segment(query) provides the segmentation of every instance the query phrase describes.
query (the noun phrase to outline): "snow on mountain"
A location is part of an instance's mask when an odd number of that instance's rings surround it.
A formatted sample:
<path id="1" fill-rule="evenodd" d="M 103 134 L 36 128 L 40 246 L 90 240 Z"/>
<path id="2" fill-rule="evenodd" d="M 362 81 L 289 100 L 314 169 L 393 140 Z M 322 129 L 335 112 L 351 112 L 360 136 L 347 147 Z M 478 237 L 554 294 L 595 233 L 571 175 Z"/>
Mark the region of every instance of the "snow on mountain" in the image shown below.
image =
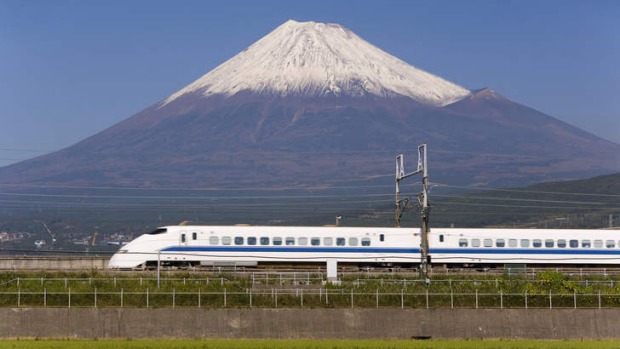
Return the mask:
<path id="1" fill-rule="evenodd" d="M 339 25 L 311 22 L 298 22 L 289 20 L 243 51 L 192 83 L 165 99 L 160 106 L 163 106 L 186 94 L 196 94 L 205 96 L 218 95 L 231 96 L 242 91 L 249 91 L 254 94 L 288 96 L 362 96 L 370 94 L 382 97 L 406 96 L 420 103 L 433 106 L 443 106 L 457 101 L 470 94 L 469 90 L 414 67 L 370 44 L 349 30 Z"/>

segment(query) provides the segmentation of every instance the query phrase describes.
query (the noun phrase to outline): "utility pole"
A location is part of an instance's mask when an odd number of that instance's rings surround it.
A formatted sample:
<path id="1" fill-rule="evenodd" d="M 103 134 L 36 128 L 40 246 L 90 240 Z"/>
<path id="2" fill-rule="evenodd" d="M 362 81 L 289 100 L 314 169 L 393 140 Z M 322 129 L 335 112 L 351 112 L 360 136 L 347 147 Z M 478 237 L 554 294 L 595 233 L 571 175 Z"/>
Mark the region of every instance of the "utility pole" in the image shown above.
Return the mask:
<path id="1" fill-rule="evenodd" d="M 427 284 L 431 281 L 428 277 L 428 265 L 430 261 L 428 237 L 428 232 L 430 231 L 429 220 L 430 209 L 428 197 L 428 180 L 426 144 L 423 144 L 418 147 L 418 165 L 416 171 L 406 174 L 404 168 L 403 154 L 399 154 L 396 158 L 396 227 L 400 227 L 402 214 L 406 205 L 408 204 L 408 199 L 401 199 L 399 185 L 401 180 L 416 174 L 422 173 L 422 191 L 418 196 L 418 203 L 421 208 L 421 241 L 420 245 L 421 259 L 421 263 L 420 267 L 421 273 Z"/>

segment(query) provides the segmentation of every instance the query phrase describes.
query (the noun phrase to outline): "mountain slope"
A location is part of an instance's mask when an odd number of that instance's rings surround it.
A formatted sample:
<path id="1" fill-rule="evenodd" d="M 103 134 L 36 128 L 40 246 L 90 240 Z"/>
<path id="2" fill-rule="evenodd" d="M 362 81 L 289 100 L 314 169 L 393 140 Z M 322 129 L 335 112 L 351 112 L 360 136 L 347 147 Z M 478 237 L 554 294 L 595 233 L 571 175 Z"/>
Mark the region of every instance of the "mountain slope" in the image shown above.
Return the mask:
<path id="1" fill-rule="evenodd" d="M 620 171 L 620 145 L 601 139 L 499 95 L 488 89 L 473 92 L 411 66 L 369 44 L 339 25 L 289 21 L 239 54 L 168 98 L 105 130 L 61 151 L 0 169 L 0 184 L 11 185 L 21 184 L 189 188 L 194 187 L 306 187 L 358 183 L 393 183 L 394 156 L 402 152 L 410 154 L 422 143 L 428 143 L 431 181 L 464 185 L 515 185 L 557 178 L 576 178 Z"/>
<path id="2" fill-rule="evenodd" d="M 434 200 L 434 220 L 436 225 L 448 225 L 455 222 L 462 226 L 524 226 L 542 228 L 608 228 L 612 225 L 618 228 L 620 220 L 618 209 L 620 205 L 620 173 L 607 175 L 578 180 L 537 183 L 526 187 L 486 190 L 444 198 L 440 196 Z"/>

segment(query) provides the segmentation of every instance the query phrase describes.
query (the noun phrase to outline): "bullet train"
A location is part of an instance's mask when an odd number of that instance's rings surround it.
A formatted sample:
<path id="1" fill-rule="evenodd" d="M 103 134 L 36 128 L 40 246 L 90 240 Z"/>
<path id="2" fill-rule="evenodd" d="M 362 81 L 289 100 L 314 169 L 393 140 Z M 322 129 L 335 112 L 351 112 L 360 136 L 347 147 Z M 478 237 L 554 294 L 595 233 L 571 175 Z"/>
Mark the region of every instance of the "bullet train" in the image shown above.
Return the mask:
<path id="1" fill-rule="evenodd" d="M 421 260 L 420 244 L 421 240 L 420 229 L 412 228 L 368 227 L 302 227 L 280 226 L 234 226 L 179 225 L 162 227 L 142 235 L 120 248 L 109 261 L 108 268 L 121 269 L 152 268 L 160 263 L 165 266 L 238 266 L 250 267 L 265 264 L 279 264 L 283 265 L 325 263 L 330 260 L 342 264 L 362 266 L 418 266 Z M 451 266 L 501 266 L 506 264 L 591 266 L 620 264 L 620 230 L 521 229 L 433 228 L 428 234 L 429 258 L 432 264 Z"/>

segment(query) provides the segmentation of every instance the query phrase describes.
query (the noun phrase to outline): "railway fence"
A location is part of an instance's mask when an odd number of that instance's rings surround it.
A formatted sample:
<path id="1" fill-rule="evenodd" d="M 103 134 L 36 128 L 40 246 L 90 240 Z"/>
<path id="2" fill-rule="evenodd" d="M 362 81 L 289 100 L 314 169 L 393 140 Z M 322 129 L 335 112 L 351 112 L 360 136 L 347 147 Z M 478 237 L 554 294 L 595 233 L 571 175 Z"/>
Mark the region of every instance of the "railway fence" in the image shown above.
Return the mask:
<path id="1" fill-rule="evenodd" d="M 142 308 L 190 307 L 207 308 L 377 308 L 385 307 L 396 308 L 441 308 L 490 309 L 547 309 L 586 308 L 592 309 L 613 308 L 620 308 L 620 294 L 606 294 L 600 291 L 596 293 L 555 293 L 551 291 L 545 294 L 490 292 L 450 292 L 446 293 L 428 292 L 379 292 L 359 292 L 352 290 L 322 288 L 314 289 L 280 289 L 260 290 L 248 289 L 244 291 L 205 291 L 200 288 L 194 291 L 160 290 L 147 288 L 142 291 L 100 291 L 95 289 L 88 291 L 73 291 L 69 288 L 65 291 L 24 291 L 20 290 L 0 292 L 0 307 L 24 307 L 28 308 L 43 307 Z"/>
<path id="2" fill-rule="evenodd" d="M 84 278 L 68 277 L 17 277 L 0 283 L 0 288 L 5 287 L 18 288 L 23 285 L 31 286 L 35 285 L 41 288 L 47 285 L 68 288 L 72 285 L 86 285 L 90 287 L 107 286 L 118 288 L 124 285 L 135 285 L 147 287 L 158 287 L 168 285 L 180 285 L 197 287 L 201 285 L 213 285 L 223 287 L 228 285 L 239 286 L 240 280 L 244 280 L 243 285 L 252 288 L 289 285 L 296 286 L 303 286 L 320 285 L 326 283 L 324 275 L 318 274 L 293 272 L 295 273 L 252 273 L 240 278 L 234 276 L 196 277 L 105 277 L 88 277 Z M 491 287 L 497 288 L 511 282 L 544 285 L 548 282 L 544 280 L 532 280 L 492 278 L 483 279 L 450 278 L 446 279 L 432 279 L 433 285 L 447 287 L 451 289 L 464 285 L 478 288 Z M 407 289 L 408 288 L 427 288 L 426 281 L 418 278 L 385 278 L 369 276 L 359 277 L 346 278 L 346 283 L 352 287 L 377 286 Z M 575 286 L 590 287 L 602 287 L 611 288 L 620 287 L 620 280 L 612 279 L 591 279 L 585 278 L 573 281 Z"/>
<path id="3" fill-rule="evenodd" d="M 435 276 L 430 284 L 413 275 L 360 273 L 354 274 L 339 274 L 339 282 L 326 282 L 324 274 L 317 272 L 259 272 L 199 274 L 195 273 L 96 273 L 12 273 L 0 274 L 0 308 L 37 307 L 145 308 L 189 307 L 210 308 L 439 308 L 491 309 L 620 308 L 620 279 L 613 276 L 575 274 L 571 276 L 553 271 L 538 272 L 535 279 L 523 276 L 508 277 L 453 275 Z"/>

